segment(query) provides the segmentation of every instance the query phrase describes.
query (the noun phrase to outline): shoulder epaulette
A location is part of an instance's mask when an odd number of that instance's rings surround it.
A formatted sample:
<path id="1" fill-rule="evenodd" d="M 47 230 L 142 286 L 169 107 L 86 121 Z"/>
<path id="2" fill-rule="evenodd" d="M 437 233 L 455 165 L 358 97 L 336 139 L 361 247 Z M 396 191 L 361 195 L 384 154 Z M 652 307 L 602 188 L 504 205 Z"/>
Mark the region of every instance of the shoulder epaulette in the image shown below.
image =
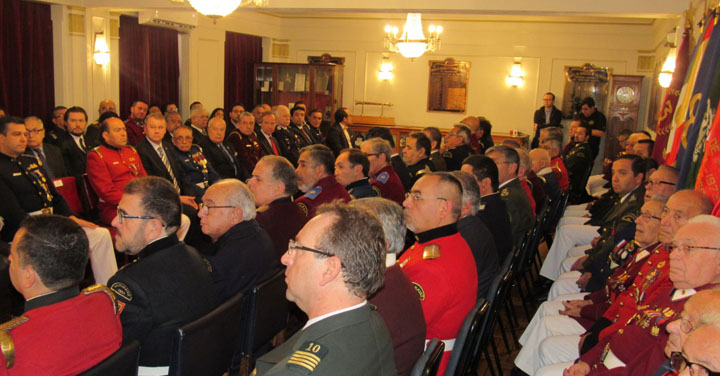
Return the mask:
<path id="1" fill-rule="evenodd" d="M 304 213 L 306 217 L 309 215 L 309 211 L 307 205 L 301 202 L 297 202 L 297 204 Z"/>
<path id="2" fill-rule="evenodd" d="M 194 146 L 198 148 L 199 152 L 203 153 L 203 150 L 201 146 L 197 144 L 192 144 L 191 147 L 191 149 L 193 145 Z"/>
<path id="3" fill-rule="evenodd" d="M 98 146 L 94 147 L 91 151 L 91 152 L 95 152 L 101 157 L 99 158 L 103 158 L 102 153 L 101 155 L 99 148 L 100 150 L 100 146 Z"/>
<path id="4" fill-rule="evenodd" d="M 0 326 L 0 350 L 5 358 L 6 362 L 5 367 L 10 370 L 14 364 L 15 356 L 15 352 L 14 343 L 12 338 L 9 333 L 9 331 L 28 321 L 30 319 L 26 316 L 20 316 L 5 323 Z"/>
<path id="5" fill-rule="evenodd" d="M 133 152 L 137 153 L 137 151 L 134 146 L 130 145 L 127 145 Z"/>
<path id="6" fill-rule="evenodd" d="M 89 295 L 94 293 L 103 292 L 109 297 L 112 302 L 115 314 L 117 314 L 119 309 L 116 296 L 112 290 L 106 286 L 101 284 L 97 284 L 86 288 L 81 291 L 85 295 Z"/>

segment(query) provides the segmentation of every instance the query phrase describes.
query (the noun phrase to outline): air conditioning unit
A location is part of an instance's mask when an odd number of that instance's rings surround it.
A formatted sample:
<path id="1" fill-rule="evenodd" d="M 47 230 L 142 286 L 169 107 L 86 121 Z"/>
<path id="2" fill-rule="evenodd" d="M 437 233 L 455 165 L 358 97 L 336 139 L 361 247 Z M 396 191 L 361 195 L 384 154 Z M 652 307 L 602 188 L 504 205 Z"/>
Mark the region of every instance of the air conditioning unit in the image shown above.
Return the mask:
<path id="1" fill-rule="evenodd" d="M 139 11 L 139 23 L 141 24 L 168 28 L 177 30 L 180 32 L 188 32 L 197 27 L 197 13 L 189 11 L 154 10 L 152 11 Z"/>

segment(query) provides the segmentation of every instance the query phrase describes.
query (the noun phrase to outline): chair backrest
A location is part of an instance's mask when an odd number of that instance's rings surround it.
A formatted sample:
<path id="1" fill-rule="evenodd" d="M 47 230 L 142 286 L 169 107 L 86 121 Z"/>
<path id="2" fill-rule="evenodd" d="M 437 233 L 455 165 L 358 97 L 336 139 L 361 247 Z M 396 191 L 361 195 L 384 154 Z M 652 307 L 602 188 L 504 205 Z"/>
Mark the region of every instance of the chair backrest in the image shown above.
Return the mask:
<path id="1" fill-rule="evenodd" d="M 97 207 L 99 201 L 99 197 L 90 184 L 88 175 L 86 173 L 82 175 L 82 182 L 78 185 L 80 188 L 84 202 L 83 204 L 85 207 L 88 213 L 95 211 Z"/>
<path id="2" fill-rule="evenodd" d="M 255 356 L 257 351 L 272 340 L 275 335 L 287 326 L 289 311 L 289 304 L 285 296 L 287 287 L 284 278 L 284 269 L 255 287 L 249 295 L 243 315 L 243 325 L 241 350 L 243 354 Z"/>
<path id="3" fill-rule="evenodd" d="M 480 352 L 486 348 L 493 334 L 494 328 L 500 309 L 505 301 L 513 276 L 513 271 L 509 262 L 505 262 L 503 273 L 497 276 L 488 292 L 488 298 L 489 306 L 476 340 L 469 355 L 470 358 L 467 365 L 468 369 L 472 369 L 477 368 L 480 358 Z M 506 259 L 512 259 L 512 255 L 508 255 Z"/>
<path id="4" fill-rule="evenodd" d="M 138 366 L 140 350 L 140 343 L 137 339 L 130 342 L 123 344 L 120 349 L 98 364 L 83 373 L 79 374 L 79 376 L 138 376 Z"/>
<path id="5" fill-rule="evenodd" d="M 437 373 L 444 349 L 444 343 L 437 338 L 433 338 L 428 344 L 426 349 L 424 352 L 416 362 L 411 372 L 410 376 L 435 376 Z"/>
<path id="6" fill-rule="evenodd" d="M 65 200 L 68 204 L 71 210 L 78 215 L 82 216 L 86 212 L 79 193 L 75 177 L 71 176 L 57 178 L 52 181 L 57 191 Z"/>
<path id="7" fill-rule="evenodd" d="M 490 304 L 485 299 L 481 298 L 471 310 L 466 317 L 456 337 L 454 346 L 447 365 L 445 375 L 465 375 L 468 370 L 469 363 L 472 358 L 472 352 L 476 343 Z"/>
<path id="8" fill-rule="evenodd" d="M 174 342 L 169 372 L 171 376 L 192 375 L 221 375 L 229 369 L 241 327 L 240 316 L 244 307 L 245 297 L 242 293 L 238 293 L 206 315 L 179 328 Z"/>

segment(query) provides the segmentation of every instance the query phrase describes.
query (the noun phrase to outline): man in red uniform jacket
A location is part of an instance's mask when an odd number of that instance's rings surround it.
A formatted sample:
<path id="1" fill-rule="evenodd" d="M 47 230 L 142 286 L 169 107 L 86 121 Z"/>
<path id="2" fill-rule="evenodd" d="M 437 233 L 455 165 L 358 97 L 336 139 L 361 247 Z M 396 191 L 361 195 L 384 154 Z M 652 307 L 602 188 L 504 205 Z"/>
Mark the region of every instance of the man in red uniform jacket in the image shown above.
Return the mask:
<path id="1" fill-rule="evenodd" d="M 567 170 L 560 154 L 561 150 L 561 141 L 551 138 L 546 140 L 542 143 L 542 147 L 548 151 L 551 157 L 551 166 L 553 171 L 556 175 L 559 185 L 562 190 L 567 190 L 569 186 L 569 178 Z"/>
<path id="2" fill-rule="evenodd" d="M 457 223 L 461 211 L 462 185 L 455 177 L 446 172 L 426 173 L 415 183 L 404 203 L 407 226 L 415 235 L 417 240 L 409 249 L 404 252 L 398 262 L 411 281 L 421 301 L 426 324 L 426 341 L 437 337 L 445 343 L 445 349 L 437 375 L 443 375 L 453 348 L 455 338 L 465 317 L 475 304 L 477 288 L 477 274 L 474 257 L 469 246 L 457 229 Z"/>
<path id="3" fill-rule="evenodd" d="M 75 375 L 88 369 L 105 359 L 120 347 L 122 340 L 122 329 L 114 294 L 106 286 L 96 285 L 79 292 L 78 286 L 83 277 L 88 257 L 88 240 L 82 228 L 71 219 L 54 215 L 29 216 L 16 233 L 11 246 L 9 271 L 11 282 L 26 300 L 24 314 L 0 326 L 1 335 L 0 375 Z"/>
<path id="4" fill-rule="evenodd" d="M 127 134 L 124 123 L 119 118 L 108 118 L 101 124 L 102 140 L 101 145 L 88 152 L 87 170 L 89 181 L 99 198 L 98 208 L 101 221 L 106 224 L 110 224 L 116 215 L 117 206 L 121 198 L 124 187 L 133 179 L 147 175 L 137 151 L 132 146 L 127 146 Z"/>
<path id="5" fill-rule="evenodd" d="M 395 171 L 390 162 L 392 150 L 388 142 L 380 138 L 371 138 L 361 144 L 361 151 L 366 154 L 370 163 L 369 175 L 370 179 L 370 184 L 376 187 L 380 190 L 381 197 L 394 201 L 401 205 L 405 198 L 405 189 L 399 176 Z"/>
<path id="6" fill-rule="evenodd" d="M 305 194 L 296 201 L 303 211 L 307 214 L 307 218 L 310 219 L 315 215 L 315 211 L 319 205 L 339 200 L 346 204 L 351 200 L 350 196 L 343 186 L 334 178 L 334 168 L 335 158 L 331 150 L 323 145 L 315 144 L 302 148 L 296 171 L 298 178 L 298 188 Z"/>
<path id="7" fill-rule="evenodd" d="M 127 134 L 127 144 L 134 146 L 143 139 L 145 120 L 149 106 L 143 101 L 137 100 L 132 103 L 130 117 L 125 122 Z"/>

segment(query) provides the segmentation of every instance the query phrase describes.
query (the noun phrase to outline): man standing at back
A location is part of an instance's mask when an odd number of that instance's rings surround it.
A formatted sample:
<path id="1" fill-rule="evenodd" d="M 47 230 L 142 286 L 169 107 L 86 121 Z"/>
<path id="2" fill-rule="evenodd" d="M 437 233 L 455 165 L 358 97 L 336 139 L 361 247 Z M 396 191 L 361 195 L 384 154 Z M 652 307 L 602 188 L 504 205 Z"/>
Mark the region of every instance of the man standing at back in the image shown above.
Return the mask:
<path id="1" fill-rule="evenodd" d="M 413 284 L 421 301 L 426 323 L 426 341 L 437 337 L 445 343 L 445 349 L 438 373 L 443 374 L 450 356 L 455 338 L 465 317 L 475 304 L 477 289 L 477 273 L 471 249 L 456 228 L 462 210 L 462 184 L 448 172 L 427 173 L 415 183 L 404 203 L 407 226 L 415 235 L 417 241 L 403 253 L 398 262 Z"/>
<path id="2" fill-rule="evenodd" d="M 536 110 L 533 117 L 535 134 L 532 141 L 531 146 L 532 149 L 539 147 L 539 134 L 540 130 L 549 126 L 557 126 L 561 127 L 562 113 L 554 106 L 555 96 L 552 92 L 548 92 L 543 95 L 543 107 Z"/>
<path id="3" fill-rule="evenodd" d="M 589 144 L 593 153 L 592 158 L 594 160 L 598 153 L 602 136 L 605 134 L 606 128 L 606 117 L 595 106 L 595 100 L 591 97 L 586 97 L 580 102 L 581 108 L 581 112 L 577 115 L 577 119 L 589 126 L 590 134 Z"/>
<path id="4" fill-rule="evenodd" d="M 284 343 L 259 359 L 253 374 L 262 375 L 286 375 L 309 374 L 322 376 L 349 375 L 396 375 L 392 343 L 386 326 L 381 317 L 367 302 L 367 298 L 383 285 L 385 273 L 385 261 L 386 245 L 382 227 L 374 215 L 368 211 L 341 204 L 330 204 L 320 209 L 318 216 L 309 221 L 298 235 L 296 241 L 292 241 L 281 261 L 286 266 L 287 298 L 296 304 L 310 318 L 304 328 Z"/>
<path id="5" fill-rule="evenodd" d="M 133 180 L 126 186 L 112 225 L 116 229 L 115 246 L 118 251 L 137 256 L 137 261 L 121 269 L 109 280 L 108 285 L 116 294 L 121 308 L 121 319 L 123 327 L 123 343 L 136 339 L 141 340 L 140 366 L 139 375 L 168 375 L 172 345 L 179 327 L 198 318 L 212 310 L 217 302 L 215 286 L 206 265 L 195 249 L 179 241 L 175 233 L 180 225 L 181 217 L 180 199 L 174 187 L 164 179 L 157 177 L 145 177 Z"/>

